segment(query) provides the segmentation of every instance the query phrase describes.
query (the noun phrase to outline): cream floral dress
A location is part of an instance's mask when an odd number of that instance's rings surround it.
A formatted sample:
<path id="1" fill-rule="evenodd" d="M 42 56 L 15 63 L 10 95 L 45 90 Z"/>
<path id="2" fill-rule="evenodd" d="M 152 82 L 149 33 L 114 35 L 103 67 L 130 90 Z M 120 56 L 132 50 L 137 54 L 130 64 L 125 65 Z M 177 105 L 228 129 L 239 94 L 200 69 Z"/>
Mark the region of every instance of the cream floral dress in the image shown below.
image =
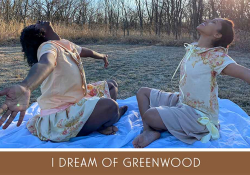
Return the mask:
<path id="1" fill-rule="evenodd" d="M 219 114 L 218 93 L 218 87 L 216 79 L 226 66 L 227 66 L 236 62 L 227 55 L 227 49 L 222 47 L 208 48 L 199 48 L 196 43 L 192 44 L 185 44 L 186 49 L 186 53 L 176 70 L 172 78 L 172 80 L 180 67 L 179 93 L 173 93 L 161 91 L 162 90 L 152 89 L 150 95 L 150 107 L 156 109 L 168 131 L 178 139 L 188 144 L 192 144 L 198 140 L 205 143 L 212 139 L 217 139 L 220 137 L 219 130 L 219 122 L 218 118 Z"/>
<path id="2" fill-rule="evenodd" d="M 52 73 L 45 79 L 41 86 L 42 95 L 38 99 L 38 103 L 41 108 L 41 114 L 33 117 L 27 123 L 27 129 L 35 136 L 44 141 L 53 141 L 57 142 L 68 141 L 71 137 L 76 137 L 79 132 L 87 121 L 92 113 L 96 105 L 100 98 L 110 98 L 110 95 L 108 85 L 106 81 L 102 81 L 90 84 L 86 84 L 85 74 L 79 54 L 81 53 L 81 48 L 65 39 L 60 41 L 50 41 L 42 44 L 38 50 L 38 61 L 44 53 L 52 53 L 56 58 L 56 66 Z"/>
<path id="3" fill-rule="evenodd" d="M 180 102 L 186 105 L 193 107 L 202 117 L 198 119 L 198 122 L 203 125 L 206 125 L 210 132 L 207 136 L 203 138 L 202 142 L 207 142 L 211 138 L 215 139 L 219 138 L 219 133 L 217 127 L 219 123 L 218 117 L 219 115 L 218 92 L 217 77 L 223 70 L 227 66 L 232 63 L 236 63 L 232 58 L 227 55 L 227 49 L 222 47 L 208 48 L 201 48 L 197 46 L 197 42 L 193 44 L 186 44 L 186 54 L 183 59 L 181 63 L 180 76 L 179 88 L 180 94 Z"/>

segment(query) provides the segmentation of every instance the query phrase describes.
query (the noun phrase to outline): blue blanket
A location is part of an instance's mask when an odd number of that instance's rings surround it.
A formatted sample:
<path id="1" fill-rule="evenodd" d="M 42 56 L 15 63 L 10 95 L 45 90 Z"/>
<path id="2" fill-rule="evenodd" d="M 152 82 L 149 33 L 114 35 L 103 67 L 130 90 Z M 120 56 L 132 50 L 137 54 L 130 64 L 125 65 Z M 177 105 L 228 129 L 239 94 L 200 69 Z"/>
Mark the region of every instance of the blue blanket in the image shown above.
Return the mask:
<path id="1" fill-rule="evenodd" d="M 128 105 L 129 109 L 126 113 L 116 125 L 119 129 L 116 135 L 107 136 L 94 132 L 88 136 L 73 138 L 68 142 L 57 143 L 41 141 L 36 137 L 29 133 L 29 132 L 26 128 L 26 123 L 28 119 L 39 113 L 40 109 L 37 103 L 32 104 L 30 108 L 27 110 L 24 121 L 20 127 L 16 127 L 18 116 L 8 129 L 4 130 L 0 129 L 0 148 L 133 148 L 132 142 L 135 137 L 140 134 L 142 127 L 142 123 L 138 108 L 137 102 L 135 97 L 131 97 L 124 100 L 118 100 L 119 106 Z M 250 118 L 241 108 L 229 100 L 219 99 L 220 110 L 220 114 L 219 118 L 221 125 L 220 133 L 221 137 L 220 139 L 211 141 L 205 144 L 198 141 L 192 145 L 188 145 L 180 141 L 167 132 L 163 132 L 160 139 L 150 144 L 147 148 L 250 148 Z"/>

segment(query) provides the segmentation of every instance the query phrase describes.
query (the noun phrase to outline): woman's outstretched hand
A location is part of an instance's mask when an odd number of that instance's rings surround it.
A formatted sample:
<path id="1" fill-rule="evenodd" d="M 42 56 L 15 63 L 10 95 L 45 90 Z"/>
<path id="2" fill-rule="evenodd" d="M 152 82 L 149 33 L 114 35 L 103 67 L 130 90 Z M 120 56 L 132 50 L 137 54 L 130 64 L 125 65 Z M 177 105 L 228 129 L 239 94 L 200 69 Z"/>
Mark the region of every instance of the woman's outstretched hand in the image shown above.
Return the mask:
<path id="1" fill-rule="evenodd" d="M 108 59 L 108 55 L 103 55 L 104 65 L 104 66 L 106 69 L 109 65 Z"/>
<path id="2" fill-rule="evenodd" d="M 5 101 L 0 108 L 0 115 L 3 114 L 1 118 L 0 119 L 0 127 L 1 127 L 3 123 L 7 120 L 7 121 L 3 127 L 3 129 L 5 129 L 9 126 L 16 116 L 19 111 L 20 113 L 20 115 L 19 120 L 17 124 L 17 126 L 20 126 L 24 118 L 25 114 L 26 111 L 29 105 L 31 91 L 29 89 L 21 85 L 15 85 L 0 91 L 0 96 L 6 96 L 6 97 Z"/>

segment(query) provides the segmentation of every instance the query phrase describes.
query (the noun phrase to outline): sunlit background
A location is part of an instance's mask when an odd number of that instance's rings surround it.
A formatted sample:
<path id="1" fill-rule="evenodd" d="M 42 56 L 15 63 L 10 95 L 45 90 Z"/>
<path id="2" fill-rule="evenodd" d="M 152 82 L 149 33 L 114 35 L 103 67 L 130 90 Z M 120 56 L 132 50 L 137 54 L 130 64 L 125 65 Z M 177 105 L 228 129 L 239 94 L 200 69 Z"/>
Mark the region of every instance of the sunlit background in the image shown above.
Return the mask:
<path id="1" fill-rule="evenodd" d="M 196 26 L 206 19 L 219 17 L 228 18 L 234 21 L 236 25 L 237 40 L 239 48 L 243 44 L 249 45 L 248 41 L 250 26 L 250 0 L 0 0 L 0 43 L 7 43 L 18 42 L 18 37 L 23 27 L 35 22 L 39 19 L 52 21 L 60 35 L 66 38 L 76 40 L 82 40 L 86 42 L 109 41 L 122 41 L 138 43 L 139 42 L 160 43 L 164 45 L 169 45 L 173 44 L 177 45 L 189 40 L 197 39 Z M 249 49 L 248 46 L 243 49 Z"/>

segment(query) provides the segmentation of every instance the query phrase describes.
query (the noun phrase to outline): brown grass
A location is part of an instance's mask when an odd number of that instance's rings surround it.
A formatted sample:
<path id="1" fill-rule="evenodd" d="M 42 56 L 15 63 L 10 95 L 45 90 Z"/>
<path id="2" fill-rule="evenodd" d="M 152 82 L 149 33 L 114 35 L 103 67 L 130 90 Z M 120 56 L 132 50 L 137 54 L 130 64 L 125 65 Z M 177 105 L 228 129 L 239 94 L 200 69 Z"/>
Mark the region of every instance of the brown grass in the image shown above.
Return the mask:
<path id="1" fill-rule="evenodd" d="M 89 43 L 108 44 L 116 43 L 133 44 L 148 44 L 174 46 L 180 46 L 184 42 L 190 42 L 191 40 L 190 36 L 184 34 L 180 39 L 176 40 L 174 36 L 170 35 L 162 34 L 160 37 L 155 35 L 153 32 L 149 33 L 150 32 L 144 32 L 142 36 L 141 36 L 139 31 L 131 30 L 129 36 L 124 37 L 121 29 L 114 33 L 110 33 L 108 29 L 104 26 L 97 26 L 93 29 L 89 29 L 87 25 L 82 27 L 75 24 L 69 25 L 68 26 L 61 24 L 53 24 L 54 28 L 59 35 L 63 38 L 68 39 L 77 43 L 86 43 L 91 44 Z M 4 46 L 8 45 L 14 45 L 19 44 L 19 37 L 21 32 L 24 27 L 24 24 L 13 21 L 7 24 L 0 21 L 0 45 Z M 33 24 L 30 21 L 27 25 Z"/>
<path id="2" fill-rule="evenodd" d="M 142 36 L 141 36 L 139 31 L 135 30 L 130 30 L 130 36 L 123 37 L 123 32 L 120 28 L 117 32 L 110 33 L 108 28 L 103 25 L 95 25 L 90 29 L 88 25 L 81 26 L 74 24 L 68 25 L 55 23 L 53 25 L 58 34 L 63 38 L 68 39 L 74 42 L 79 43 L 91 44 L 95 43 L 102 44 L 112 44 L 116 43 L 131 44 L 145 44 L 152 45 L 175 46 L 182 46 L 184 42 L 192 42 L 192 37 L 188 34 L 184 32 L 180 38 L 177 41 L 174 36 L 170 35 L 170 36 L 163 33 L 160 37 L 155 35 L 153 31 L 149 32 L 150 31 L 145 31 Z M 4 46 L 9 45 L 14 45 L 19 44 L 19 37 L 21 32 L 25 24 L 14 21 L 7 23 L 0 19 L 0 45 Z M 250 51 L 250 32 L 245 32 L 241 30 L 236 30 L 236 37 L 233 47 L 238 50 Z M 34 22 L 29 21 L 26 25 L 34 24 Z"/>
<path id="3" fill-rule="evenodd" d="M 184 54 L 184 48 L 180 47 L 151 46 L 149 45 L 136 45 L 118 44 L 100 45 L 94 44 L 96 45 L 81 45 L 89 48 L 109 55 L 110 65 L 108 69 L 103 69 L 103 62 L 89 58 L 83 59 L 87 80 L 88 83 L 102 80 L 115 79 L 119 85 L 119 95 L 118 97 L 123 99 L 135 95 L 139 88 L 144 86 L 154 88 L 161 89 L 167 91 L 171 91 L 170 80 L 173 73 Z M 1 62 L 0 67 L 0 90 L 11 85 L 21 81 L 26 76 L 29 69 L 27 65 L 23 60 L 23 56 L 20 47 L 0 47 L 0 58 Z M 250 87 L 246 82 L 225 76 L 220 76 L 218 79 L 219 89 L 219 97 L 229 99 L 236 103 L 250 115 L 250 105 L 249 101 Z M 230 51 L 229 55 L 233 58 L 240 64 L 247 67 L 250 67 L 250 53 L 235 51 Z M 31 102 L 35 102 L 40 93 L 39 88 L 32 93 Z M 174 90 L 178 89 L 178 74 L 174 81 Z M 0 103 L 2 103 L 4 99 L 0 98 Z"/>

